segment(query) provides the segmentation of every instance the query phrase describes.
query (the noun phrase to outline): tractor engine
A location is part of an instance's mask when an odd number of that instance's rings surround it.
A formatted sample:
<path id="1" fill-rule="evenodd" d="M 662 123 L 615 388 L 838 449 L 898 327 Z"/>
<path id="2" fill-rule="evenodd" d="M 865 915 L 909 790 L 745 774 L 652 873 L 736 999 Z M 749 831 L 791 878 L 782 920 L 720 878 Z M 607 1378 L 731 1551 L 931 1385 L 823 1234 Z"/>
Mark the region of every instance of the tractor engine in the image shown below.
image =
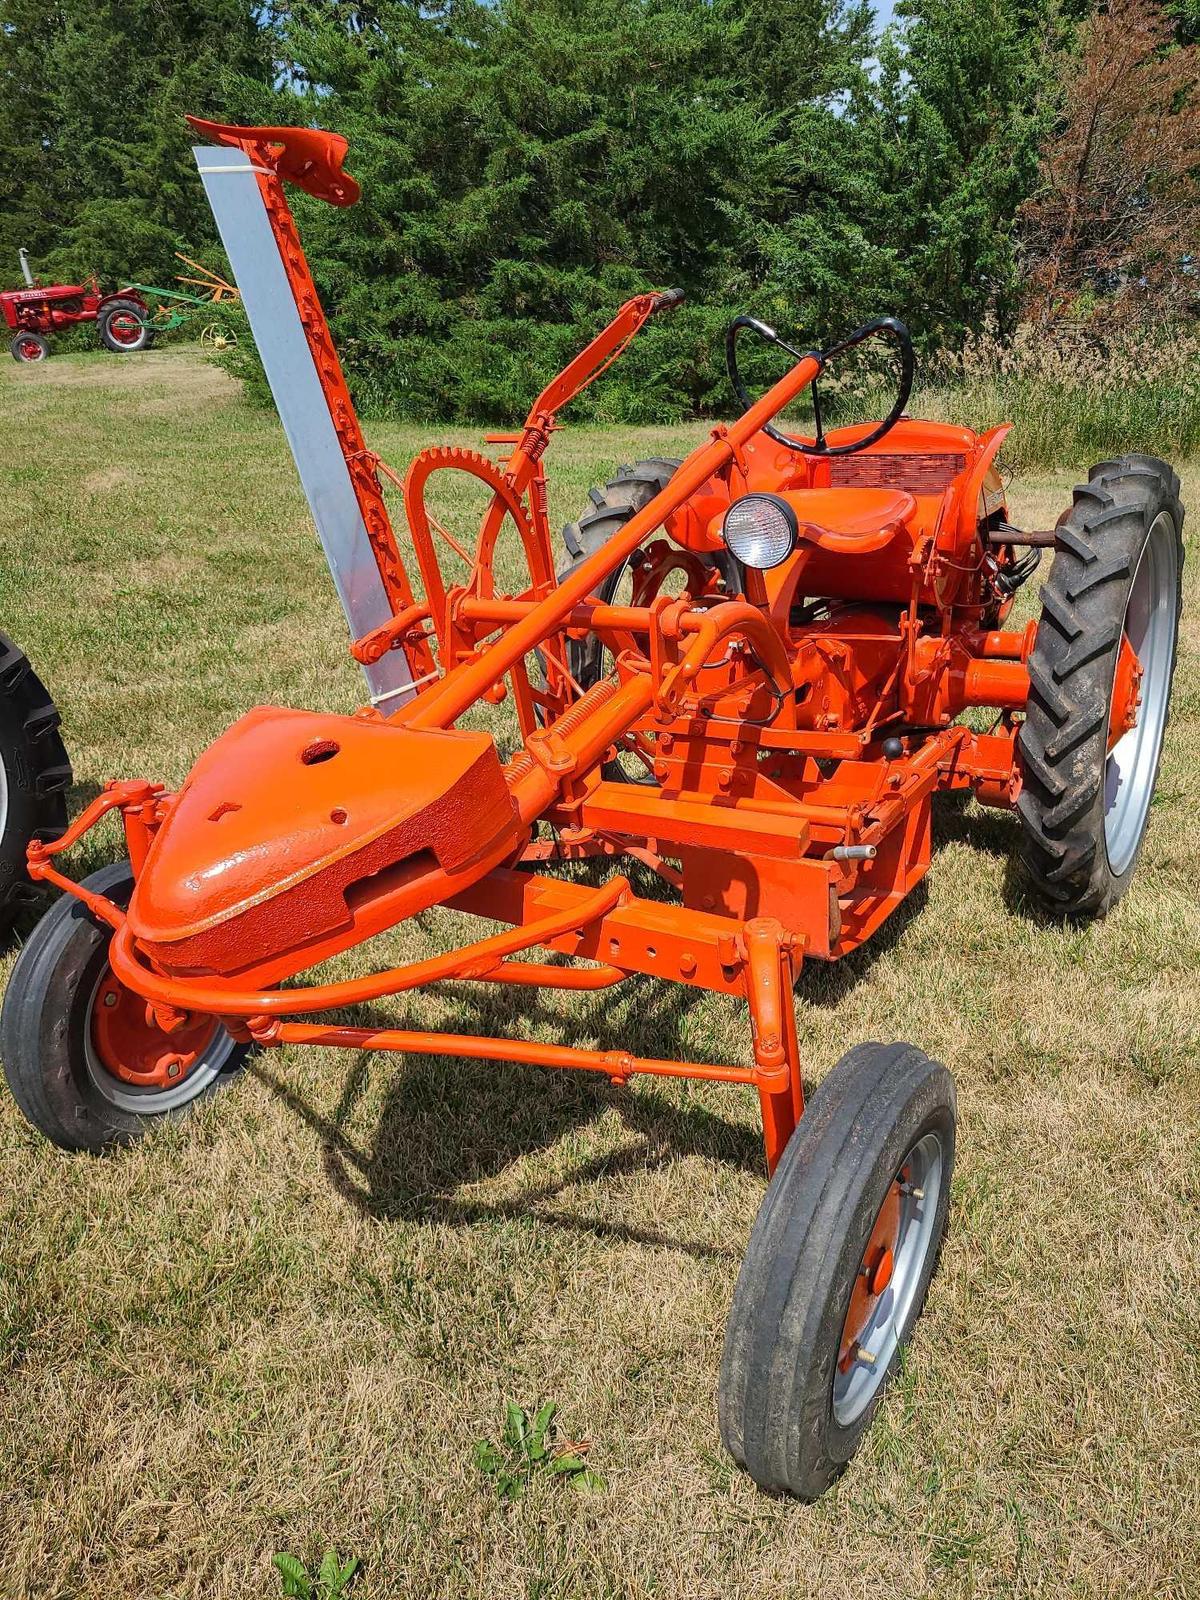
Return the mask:
<path id="1" fill-rule="evenodd" d="M 822 459 L 791 452 L 761 433 L 746 445 L 740 483 L 717 476 L 666 521 L 664 530 L 695 564 L 719 562 L 722 582 L 768 616 L 787 642 L 792 665 L 796 728 L 814 732 L 859 733 L 903 716 L 910 726 L 943 727 L 970 705 L 1024 705 L 1028 677 L 1019 665 L 1025 644 L 999 634 L 1019 578 L 1012 549 L 985 541 L 1004 527 L 1005 500 L 993 457 L 1007 429 L 979 439 L 966 428 L 902 420 L 881 446 L 849 457 Z M 706 722 L 731 711 L 752 720 L 771 710 L 768 690 L 737 691 L 738 672 L 726 671 L 731 706 L 699 708 Z M 663 539 L 648 548 L 638 587 L 643 594 L 656 587 L 658 572 L 680 558 Z M 831 432 L 830 446 L 853 443 L 859 428 Z"/>

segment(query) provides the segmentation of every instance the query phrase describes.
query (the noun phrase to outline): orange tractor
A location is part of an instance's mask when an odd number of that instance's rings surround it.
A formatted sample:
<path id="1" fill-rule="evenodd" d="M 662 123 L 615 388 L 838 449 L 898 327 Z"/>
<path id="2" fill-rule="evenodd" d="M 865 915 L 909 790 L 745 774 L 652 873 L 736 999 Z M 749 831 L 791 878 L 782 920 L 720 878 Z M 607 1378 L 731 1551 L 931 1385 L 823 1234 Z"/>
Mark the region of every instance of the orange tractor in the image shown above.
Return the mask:
<path id="1" fill-rule="evenodd" d="M 1032 887 L 1063 918 L 1102 915 L 1129 884 L 1147 823 L 1167 714 L 1180 602 L 1182 510 L 1172 469 L 1143 455 L 1097 465 L 1052 533 L 1012 527 L 995 461 L 1007 428 L 983 433 L 906 417 L 914 353 L 901 323 L 880 319 L 821 351 L 789 350 L 770 328 L 743 315 L 729 329 L 727 357 L 741 412 L 680 462 L 652 460 L 621 470 L 556 546 L 547 512 L 546 456 L 561 411 L 678 292 L 638 295 L 537 398 L 522 429 L 490 440 L 500 458 L 460 447 L 423 450 L 402 480 L 408 539 L 421 584 L 412 588 L 380 488 L 381 464 L 364 444 L 284 195 L 285 180 L 340 206 L 357 198 L 337 135 L 194 123 L 206 141 L 196 154 L 341 594 L 372 698 L 356 716 L 258 706 L 204 751 L 177 794 L 144 780 L 113 782 L 55 842 L 30 847 L 30 874 L 67 891 L 26 944 L 5 995 L 0 1045 L 11 1090 L 31 1120 L 61 1146 L 88 1150 L 127 1140 L 229 1079 L 248 1050 L 290 1044 L 515 1061 L 601 1073 L 620 1085 L 640 1073 L 749 1086 L 759 1094 L 770 1181 L 732 1301 L 719 1386 L 720 1431 L 730 1452 L 764 1488 L 816 1497 L 853 1454 L 924 1302 L 946 1226 L 955 1143 L 955 1092 L 949 1072 L 911 1044 L 859 1044 L 805 1098 L 792 992 L 805 960 L 834 961 L 868 939 L 929 870 L 934 796 L 959 790 L 1018 812 Z M 347 1009 L 447 980 L 594 992 L 645 976 L 718 992 L 749 1007 L 750 1041 L 742 1061 L 679 1061 L 561 1043 L 421 1031 L 346 1016 Z M 437 905 L 503 926 L 414 963 L 338 981 L 297 981 L 302 973 Z M 816 383 L 849 349 L 879 339 L 896 352 L 896 400 L 882 421 L 825 429 Z M 110 811 L 120 814 L 129 858 L 76 883 L 58 859 Z M 487 502 L 473 542 L 433 512 L 430 487 L 466 474 Z M 737 357 L 746 335 L 784 348 L 790 369 L 759 399 L 746 392 Z M 1055 550 L 1039 623 L 1008 627 L 1013 600 L 1046 545 Z M 815 424 L 805 437 L 785 432 L 784 408 L 812 388 Z M 522 557 L 519 581 L 498 582 L 501 537 Z M 508 748 L 480 726 L 481 705 L 516 728 Z M 460 581 L 445 581 L 441 546 L 464 561 Z"/>

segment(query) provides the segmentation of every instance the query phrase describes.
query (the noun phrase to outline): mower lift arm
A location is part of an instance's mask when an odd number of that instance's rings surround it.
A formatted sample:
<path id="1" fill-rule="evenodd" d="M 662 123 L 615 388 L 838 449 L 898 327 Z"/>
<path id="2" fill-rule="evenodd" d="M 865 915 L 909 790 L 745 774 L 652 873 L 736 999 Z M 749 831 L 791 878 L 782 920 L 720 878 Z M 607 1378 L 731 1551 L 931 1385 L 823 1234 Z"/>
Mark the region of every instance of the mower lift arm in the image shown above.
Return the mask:
<path id="1" fill-rule="evenodd" d="M 685 297 L 682 289 L 672 289 L 662 293 L 644 293 L 626 302 L 606 328 L 592 340 L 542 392 L 532 406 L 525 427 L 533 427 L 542 419 L 550 419 L 597 378 L 621 355 L 628 344 L 654 314 L 680 305 Z"/>

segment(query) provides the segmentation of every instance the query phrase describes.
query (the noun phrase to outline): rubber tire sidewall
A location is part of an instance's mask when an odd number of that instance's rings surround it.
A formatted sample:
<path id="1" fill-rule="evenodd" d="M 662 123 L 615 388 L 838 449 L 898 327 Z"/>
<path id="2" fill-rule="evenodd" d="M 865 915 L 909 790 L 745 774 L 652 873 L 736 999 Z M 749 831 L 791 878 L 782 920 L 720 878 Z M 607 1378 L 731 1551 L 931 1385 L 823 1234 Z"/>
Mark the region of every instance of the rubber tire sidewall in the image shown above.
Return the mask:
<path id="1" fill-rule="evenodd" d="M 955 1148 L 956 1097 L 950 1072 L 913 1046 L 865 1044 L 849 1052 L 820 1085 L 783 1154 L 755 1222 L 730 1311 L 719 1387 L 719 1421 L 725 1446 L 763 1489 L 811 1501 L 826 1491 L 854 1455 L 873 1418 L 918 1319 L 937 1266 L 947 1222 Z M 842 1331 L 856 1275 L 886 1192 L 906 1155 L 927 1132 L 941 1136 L 943 1169 L 931 1244 L 919 1276 L 907 1322 L 876 1393 L 858 1418 L 844 1427 L 833 1415 L 833 1382 Z"/>
<path id="2" fill-rule="evenodd" d="M 49 343 L 45 336 L 32 330 L 25 330 L 15 335 L 10 342 L 10 352 L 14 361 L 21 365 L 37 365 L 49 358 L 50 350 Z M 20 346 L 23 341 L 31 338 L 37 340 L 42 349 L 42 354 L 36 358 L 30 359 L 20 353 Z"/>
<path id="3" fill-rule="evenodd" d="M 33 903 L 39 892 L 26 873 L 26 848 L 33 837 L 48 839 L 60 835 L 67 825 L 66 791 L 71 783 L 70 763 L 60 735 L 58 713 L 44 686 L 14 642 L 0 632 L 0 660 L 8 664 L 7 682 L 0 684 L 0 756 L 6 781 L 7 808 L 0 832 L 0 931 L 5 930 L 22 903 Z"/>
<path id="4" fill-rule="evenodd" d="M 31 764 L 24 716 L 17 702 L 0 692 L 0 762 L 3 766 L 7 798 L 7 808 L 0 826 L 0 927 L 8 921 L 10 903 L 21 886 L 29 883 L 26 873 L 26 848 L 43 816 L 36 785 L 36 771 Z M 65 828 L 65 801 L 62 808 L 62 821 Z"/>
<path id="5" fill-rule="evenodd" d="M 122 354 L 140 353 L 150 348 L 154 340 L 154 329 L 148 324 L 149 312 L 134 301 L 122 299 L 109 302 L 101 310 L 98 320 L 99 337 L 104 346 L 113 353 Z M 134 313 L 142 323 L 142 336 L 136 344 L 120 341 L 109 332 L 109 325 L 114 317 L 124 313 Z"/>
<path id="6" fill-rule="evenodd" d="M 594 490 L 589 507 L 576 522 L 566 525 L 561 533 L 567 556 L 557 569 L 557 580 L 560 584 L 576 569 L 600 550 L 622 531 L 625 525 L 666 487 L 681 463 L 665 458 L 648 458 L 621 469 L 601 490 Z M 567 641 L 567 660 L 572 674 L 584 690 L 590 688 L 601 677 L 604 647 L 593 633 L 583 639 Z M 594 593 L 604 604 L 612 604 L 630 567 L 630 557 L 602 580 Z"/>
<path id="7" fill-rule="evenodd" d="M 250 1046 L 237 1046 L 222 1069 L 191 1098 L 169 1110 L 143 1114 L 129 1113 L 105 1099 L 88 1074 L 84 1043 L 90 1002 L 106 961 L 112 930 L 95 920 L 80 900 L 65 893 L 37 924 L 17 960 L 0 1009 L 0 1054 L 9 1088 L 26 1117 L 49 1139 L 66 1150 L 96 1152 L 133 1142 L 165 1118 L 179 1116 L 228 1081 L 246 1059 Z M 83 881 L 89 890 L 125 904 L 134 884 L 128 861 L 106 866 Z"/>

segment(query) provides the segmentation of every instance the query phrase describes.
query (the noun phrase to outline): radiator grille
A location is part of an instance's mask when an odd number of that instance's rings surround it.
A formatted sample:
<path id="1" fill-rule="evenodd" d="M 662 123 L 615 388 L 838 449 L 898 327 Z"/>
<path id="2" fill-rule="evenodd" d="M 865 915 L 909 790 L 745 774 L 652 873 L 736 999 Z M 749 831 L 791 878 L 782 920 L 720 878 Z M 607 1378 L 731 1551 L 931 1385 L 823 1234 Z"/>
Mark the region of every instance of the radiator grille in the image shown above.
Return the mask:
<path id="1" fill-rule="evenodd" d="M 956 453 L 864 454 L 829 461 L 831 487 L 885 488 L 902 490 L 915 495 L 941 494 L 966 467 L 966 456 Z"/>

